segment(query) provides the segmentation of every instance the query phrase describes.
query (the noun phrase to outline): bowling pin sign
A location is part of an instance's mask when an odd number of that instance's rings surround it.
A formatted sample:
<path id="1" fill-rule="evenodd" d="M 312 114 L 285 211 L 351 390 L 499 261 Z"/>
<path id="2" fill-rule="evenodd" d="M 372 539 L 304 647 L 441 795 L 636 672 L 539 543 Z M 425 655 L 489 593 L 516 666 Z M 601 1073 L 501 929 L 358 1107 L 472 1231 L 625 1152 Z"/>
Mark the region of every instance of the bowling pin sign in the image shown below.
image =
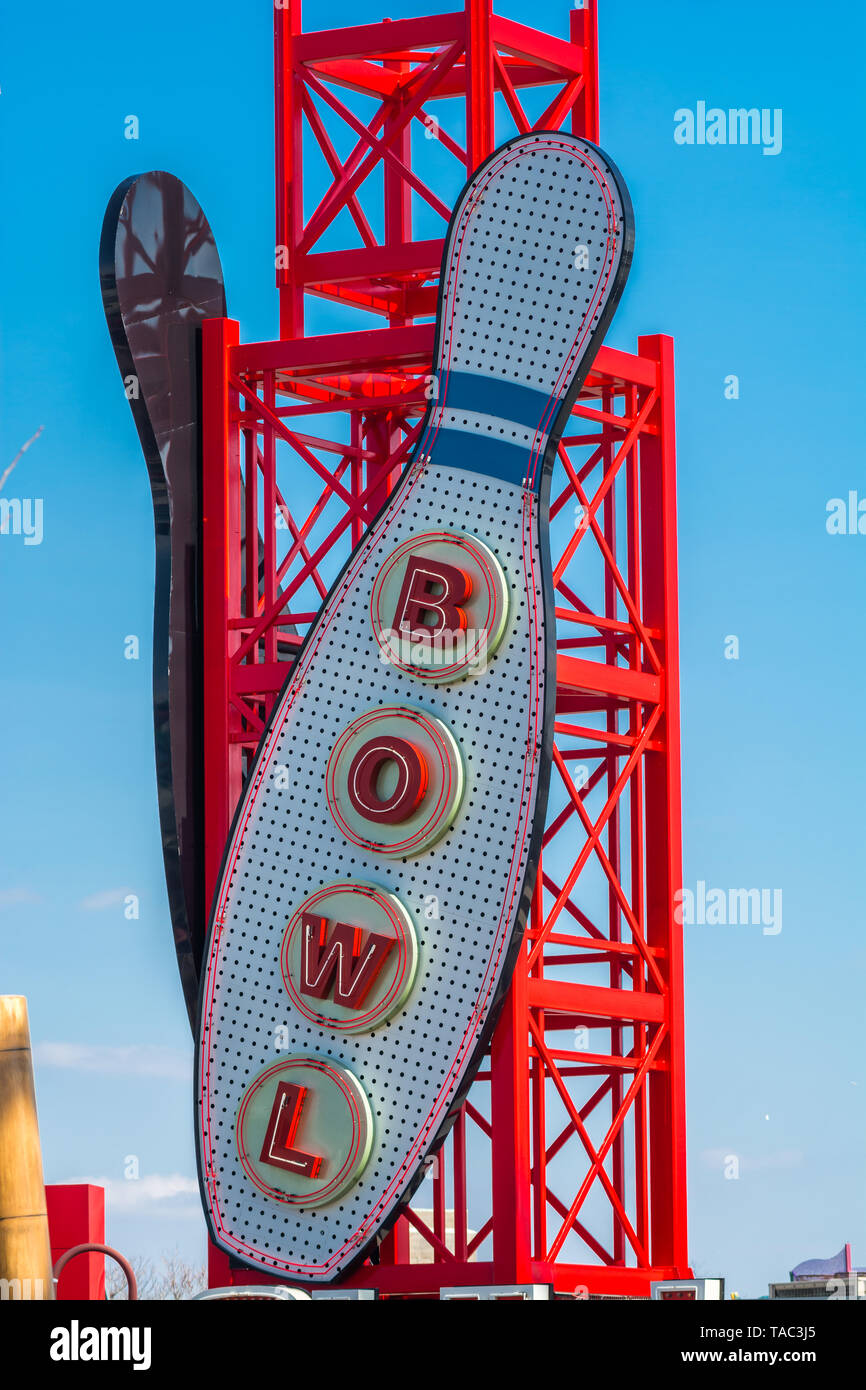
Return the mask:
<path id="1" fill-rule="evenodd" d="M 212 1237 L 231 1257 L 278 1277 L 315 1284 L 335 1281 L 363 1258 L 409 1199 L 481 1060 L 520 950 L 538 859 L 549 777 L 555 689 L 555 632 L 548 530 L 548 483 L 559 437 L 622 292 L 634 245 L 631 208 L 621 177 L 609 159 L 589 141 L 561 133 L 536 133 L 506 143 L 477 170 L 455 206 L 444 251 L 434 359 L 435 383 L 417 447 L 398 487 L 330 591 L 276 704 L 227 845 L 205 956 L 197 1045 L 198 1153 L 202 1191 Z"/>

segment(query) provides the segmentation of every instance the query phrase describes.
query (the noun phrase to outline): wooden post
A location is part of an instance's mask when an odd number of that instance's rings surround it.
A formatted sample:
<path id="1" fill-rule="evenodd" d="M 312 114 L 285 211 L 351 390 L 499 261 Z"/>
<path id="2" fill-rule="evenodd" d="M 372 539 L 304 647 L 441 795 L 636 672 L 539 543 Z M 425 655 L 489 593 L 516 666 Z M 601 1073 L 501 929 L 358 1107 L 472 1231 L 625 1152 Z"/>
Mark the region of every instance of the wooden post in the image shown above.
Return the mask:
<path id="1" fill-rule="evenodd" d="M 7 994 L 0 997 L 0 1298 L 47 1300 L 54 1298 L 50 1244 L 37 1117 L 26 998 Z"/>

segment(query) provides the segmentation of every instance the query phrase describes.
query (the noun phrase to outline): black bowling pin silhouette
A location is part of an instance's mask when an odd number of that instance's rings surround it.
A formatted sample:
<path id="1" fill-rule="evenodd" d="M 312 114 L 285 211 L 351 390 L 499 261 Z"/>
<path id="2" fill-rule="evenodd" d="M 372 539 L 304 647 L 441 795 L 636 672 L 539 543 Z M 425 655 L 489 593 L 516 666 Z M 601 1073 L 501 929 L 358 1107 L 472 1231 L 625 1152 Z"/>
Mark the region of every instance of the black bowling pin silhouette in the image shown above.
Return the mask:
<path id="1" fill-rule="evenodd" d="M 205 898 L 203 860 L 202 627 L 199 559 L 201 544 L 200 474 L 201 470 L 200 336 L 202 320 L 226 315 L 226 303 L 221 266 L 213 233 L 195 197 L 177 178 L 161 170 L 126 179 L 114 192 L 104 215 L 99 256 L 101 289 L 108 328 L 146 462 L 153 503 L 156 547 L 153 641 L 153 706 L 158 799 L 171 924 L 184 996 L 192 1027 L 195 1023 L 208 905 Z"/>
<path id="2" fill-rule="evenodd" d="M 465 188 L 451 218 L 443 262 L 430 404 L 412 463 L 326 599 L 274 709 L 227 845 L 204 962 L 197 1055 L 198 1148 L 201 1183 L 212 1236 L 232 1257 L 281 1277 L 313 1283 L 335 1281 L 367 1253 L 417 1187 L 425 1160 L 441 1143 L 482 1057 L 518 956 L 536 870 L 548 787 L 555 690 L 554 608 L 547 530 L 549 480 L 559 437 L 621 294 L 631 260 L 633 233 L 629 196 L 615 167 L 595 145 L 567 134 L 536 133 L 510 141 L 482 165 Z"/>
<path id="3" fill-rule="evenodd" d="M 203 605 L 201 589 L 202 511 L 200 484 L 202 466 L 201 325 L 206 318 L 225 317 L 227 304 L 216 241 L 202 208 L 186 185 L 165 171 L 153 171 L 124 180 L 113 193 L 105 213 L 100 244 L 100 282 L 109 332 L 146 463 L 153 503 L 156 550 L 153 637 L 153 706 L 158 799 L 170 917 L 182 987 L 191 1027 L 195 1028 L 208 913 L 204 874 L 203 727 Z M 241 602 L 252 612 L 256 597 L 242 589 Z M 277 659 L 288 660 L 289 650 L 280 644 Z M 240 505 L 242 528 L 247 509 Z"/>

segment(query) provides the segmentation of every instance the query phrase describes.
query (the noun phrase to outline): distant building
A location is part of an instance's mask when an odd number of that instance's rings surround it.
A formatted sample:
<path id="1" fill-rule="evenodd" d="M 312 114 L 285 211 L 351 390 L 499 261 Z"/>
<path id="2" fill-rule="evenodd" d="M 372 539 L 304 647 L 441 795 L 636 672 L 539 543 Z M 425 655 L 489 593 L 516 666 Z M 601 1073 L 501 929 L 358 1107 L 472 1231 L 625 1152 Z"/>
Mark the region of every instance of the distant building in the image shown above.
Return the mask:
<path id="1" fill-rule="evenodd" d="M 434 1250 L 424 1236 L 413 1227 L 409 1229 L 409 1257 L 412 1264 L 428 1264 L 434 1262 Z M 454 1235 L 454 1209 L 448 1209 L 445 1214 L 444 1243 L 453 1254 L 455 1248 Z M 415 1213 L 432 1231 L 434 1225 L 434 1210 L 418 1208 Z M 475 1234 L 474 1230 L 467 1230 L 467 1238 L 470 1242 Z M 473 1252 L 469 1257 L 470 1261 L 477 1261 L 477 1253 Z"/>
<path id="2" fill-rule="evenodd" d="M 852 1267 L 851 1244 L 847 1243 L 838 1253 L 828 1259 L 812 1259 L 801 1262 L 790 1273 L 790 1282 L 769 1284 L 769 1299 L 801 1300 L 806 1299 L 840 1300 L 866 1298 L 866 1269 Z"/>

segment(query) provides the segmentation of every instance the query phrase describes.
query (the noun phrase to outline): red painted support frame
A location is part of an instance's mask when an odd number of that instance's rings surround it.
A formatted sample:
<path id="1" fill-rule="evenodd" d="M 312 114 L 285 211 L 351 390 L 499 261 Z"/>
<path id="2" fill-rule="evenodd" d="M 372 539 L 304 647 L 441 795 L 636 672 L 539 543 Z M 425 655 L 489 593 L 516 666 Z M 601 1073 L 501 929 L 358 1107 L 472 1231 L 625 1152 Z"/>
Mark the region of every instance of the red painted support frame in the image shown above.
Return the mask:
<path id="1" fill-rule="evenodd" d="M 525 951 L 484 1068 L 435 1167 L 432 1228 L 411 1210 L 400 1219 L 376 1266 L 366 1265 L 348 1280 L 394 1294 L 434 1295 L 442 1284 L 547 1282 L 561 1291 L 647 1295 L 651 1280 L 687 1275 L 682 943 L 673 908 L 681 876 L 673 351 L 669 338 L 641 338 L 636 356 L 603 347 L 562 444 L 551 505 L 559 635 L 556 760 L 543 859 Z M 445 96 L 463 100 L 466 148 L 437 123 L 434 137 L 470 169 L 501 139 L 530 126 L 517 93 L 545 79 L 558 87 L 540 118 L 597 138 L 596 5 L 571 13 L 571 44 L 492 15 L 489 0 L 468 0 L 464 13 L 303 35 L 296 0 L 276 13 L 278 243 L 290 249 L 279 275 L 282 340 L 240 345 L 236 323 L 219 319 L 204 325 L 204 512 L 206 875 L 213 892 L 232 811 L 251 755 L 291 658 L 340 565 L 392 488 L 417 436 L 432 353 L 433 325 L 412 321 L 432 311 L 442 240 L 411 241 L 411 195 L 419 193 L 405 121 L 429 121 L 424 104 Z M 389 327 L 303 338 L 305 293 L 347 302 L 385 317 Z M 305 224 L 301 196 L 304 121 L 323 152 L 334 179 Z M 317 239 L 343 211 L 363 242 L 361 249 L 315 252 Z M 382 159 L 382 243 L 374 238 L 361 187 Z M 366 127 L 330 87 L 376 92 L 382 105 Z M 348 121 L 358 143 L 353 157 L 339 159 L 322 112 Z M 213 1251 L 212 1283 L 251 1280 Z M 432 1264 L 409 1263 L 409 1225 L 430 1247 Z M 240 553 L 241 508 L 247 537 L 263 536 Z M 455 1208 L 453 1239 L 446 1241 L 446 1207 Z M 304 500 L 298 469 L 319 494 Z"/>
<path id="2" fill-rule="evenodd" d="M 451 207 L 412 166 L 411 131 L 420 127 L 464 168 L 461 184 L 496 145 L 496 94 L 511 124 L 508 134 L 569 126 L 592 140 L 598 140 L 597 27 L 596 0 L 570 14 L 570 40 L 564 41 L 492 13 L 492 0 L 466 0 L 463 12 L 304 34 L 301 29 L 301 0 L 288 0 L 275 14 L 277 282 L 280 294 L 282 339 L 303 336 L 305 293 L 338 300 L 386 317 L 392 326 L 435 311 L 443 238 L 412 239 L 412 194 L 448 222 Z M 304 130 L 305 126 L 334 178 L 307 219 L 304 215 Z M 382 237 L 378 239 L 362 203 L 362 190 L 381 169 L 383 182 Z M 321 238 L 341 220 L 353 223 L 353 246 L 321 250 Z M 380 103 L 373 117 L 364 122 L 337 93 L 357 92 Z M 528 117 L 520 94 L 539 88 L 550 98 L 536 120 Z M 349 131 L 355 146 L 347 157 L 340 157 L 325 118 Z M 461 111 L 448 113 L 459 128 L 456 138 L 430 106 L 456 100 Z"/>

